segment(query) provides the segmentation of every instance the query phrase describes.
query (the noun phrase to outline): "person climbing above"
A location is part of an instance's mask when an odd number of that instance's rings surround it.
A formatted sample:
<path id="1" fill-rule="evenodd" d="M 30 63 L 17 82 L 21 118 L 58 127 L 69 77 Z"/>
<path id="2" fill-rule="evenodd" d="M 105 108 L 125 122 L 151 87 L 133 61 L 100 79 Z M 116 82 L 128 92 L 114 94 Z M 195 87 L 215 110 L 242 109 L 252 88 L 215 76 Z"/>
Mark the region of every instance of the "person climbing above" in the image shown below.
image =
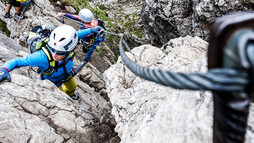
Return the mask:
<path id="1" fill-rule="evenodd" d="M 12 6 L 16 7 L 16 13 L 13 15 L 18 18 L 23 19 L 25 18 L 21 13 L 23 5 L 22 3 L 23 2 L 25 2 L 29 0 L 7 0 L 7 5 L 6 12 L 4 16 L 6 18 L 12 18 L 11 14 L 10 16 L 10 11 L 12 7 Z M 21 2 L 19 1 L 23 1 Z"/>
<path id="2" fill-rule="evenodd" d="M 80 29 L 86 29 L 92 27 L 100 26 L 104 29 L 105 29 L 104 25 L 102 21 L 98 19 L 99 20 L 95 20 L 94 17 L 93 13 L 88 9 L 84 8 L 79 13 L 79 15 L 73 15 L 66 13 L 58 13 L 58 17 L 62 18 L 63 20 L 65 16 L 66 17 L 80 22 L 81 22 Z M 99 43 L 103 41 L 105 37 L 105 34 L 103 33 L 101 33 L 102 38 L 99 39 L 101 40 L 96 40 L 96 38 L 97 34 L 92 34 L 85 37 L 80 40 L 80 44 L 81 42 L 83 45 L 82 49 L 85 54 L 92 46 L 96 46 L 100 44 Z M 64 24 L 64 21 L 63 22 Z"/>
<path id="3" fill-rule="evenodd" d="M 6 62 L 0 69 L 0 82 L 4 80 L 11 81 L 10 72 L 16 68 L 22 67 L 26 66 L 39 67 L 41 71 L 41 79 L 47 79 L 54 83 L 60 90 L 69 95 L 72 99 L 77 100 L 79 99 L 79 95 L 75 91 L 77 87 L 76 81 L 72 73 L 73 65 L 73 61 L 72 61 L 74 53 L 73 51 L 77 44 L 79 39 L 83 37 L 92 33 L 96 33 L 103 28 L 99 26 L 83 30 L 77 31 L 72 27 L 67 25 L 63 25 L 56 28 L 52 31 L 45 45 L 40 48 L 42 49 L 38 51 L 21 58 L 16 58 Z"/>

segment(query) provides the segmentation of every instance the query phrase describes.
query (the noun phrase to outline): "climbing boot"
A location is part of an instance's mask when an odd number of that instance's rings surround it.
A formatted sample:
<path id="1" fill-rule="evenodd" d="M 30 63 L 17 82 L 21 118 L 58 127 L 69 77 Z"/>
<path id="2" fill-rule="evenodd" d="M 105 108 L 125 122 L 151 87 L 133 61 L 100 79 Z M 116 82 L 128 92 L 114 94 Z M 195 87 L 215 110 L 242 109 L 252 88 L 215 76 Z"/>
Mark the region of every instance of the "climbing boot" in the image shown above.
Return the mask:
<path id="1" fill-rule="evenodd" d="M 70 96 L 73 100 L 79 100 L 80 99 L 80 95 L 76 92 L 75 91 L 74 95 Z"/>
<path id="2" fill-rule="evenodd" d="M 16 18 L 23 19 L 25 18 L 25 16 L 20 14 L 15 13 L 14 15 Z"/>
<path id="3" fill-rule="evenodd" d="M 9 14 L 11 13 L 7 13 L 3 16 L 6 18 L 11 18 L 13 17 Z"/>

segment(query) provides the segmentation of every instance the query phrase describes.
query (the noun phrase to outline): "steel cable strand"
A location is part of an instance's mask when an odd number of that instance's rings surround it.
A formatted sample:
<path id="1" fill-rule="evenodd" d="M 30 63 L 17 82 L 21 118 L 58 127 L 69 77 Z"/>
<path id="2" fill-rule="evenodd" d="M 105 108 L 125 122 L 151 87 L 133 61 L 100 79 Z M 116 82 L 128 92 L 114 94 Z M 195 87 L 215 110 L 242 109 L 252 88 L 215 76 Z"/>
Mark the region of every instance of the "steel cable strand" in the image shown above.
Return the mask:
<path id="1" fill-rule="evenodd" d="M 250 81 L 246 79 L 248 78 L 248 73 L 244 71 L 231 69 L 229 68 L 224 68 L 220 69 L 212 69 L 210 70 L 205 74 L 203 76 L 214 83 L 216 83 L 226 85 L 236 84 L 245 85 Z"/>
<path id="2" fill-rule="evenodd" d="M 123 35 L 120 35 L 121 38 L 119 43 L 119 47 L 120 55 L 122 59 L 125 64 L 132 72 L 141 77 L 147 80 L 156 82 L 163 85 L 172 87 L 178 89 L 201 90 L 224 91 L 230 92 L 237 91 L 241 91 L 245 90 L 246 85 L 249 83 L 248 77 L 248 73 L 245 71 L 227 68 L 219 69 L 214 69 L 210 70 L 206 73 L 194 73 L 190 74 L 180 73 L 174 73 L 169 71 L 165 71 L 157 69 L 152 69 L 145 67 L 143 67 L 135 63 L 128 58 L 123 49 Z"/>
<path id="3" fill-rule="evenodd" d="M 223 72 L 221 73 L 217 71 L 215 75 L 213 72 L 213 69 L 208 71 L 207 73 L 202 73 L 190 74 L 186 75 L 187 79 L 194 83 L 199 83 L 200 89 L 201 90 L 223 91 L 231 92 L 234 91 L 241 91 L 245 90 L 246 85 L 249 83 L 248 78 L 248 74 L 241 74 L 245 72 L 244 71 L 240 71 L 234 70 L 235 73 L 223 73 L 225 70 L 226 72 L 234 69 L 225 68 L 223 69 L 217 69 L 215 70 L 220 70 Z M 237 77 L 236 75 L 237 73 Z"/>
<path id="4" fill-rule="evenodd" d="M 223 75 L 219 75 L 218 77 L 218 73 L 217 71 L 215 75 L 212 71 L 212 70 L 206 73 L 202 74 L 203 73 L 196 74 L 174 73 L 172 72 L 159 70 L 155 69 L 151 69 L 144 67 L 143 67 L 136 64 L 134 65 L 133 66 L 133 72 L 143 78 L 163 85 L 170 86 L 177 89 L 182 89 L 199 90 L 203 90 L 224 91 L 238 91 L 245 90 L 245 85 L 248 84 L 247 75 L 248 74 L 243 74 L 244 76 L 241 75 L 237 77 L 231 77 L 238 73 L 239 72 L 234 73 L 230 73 Z M 221 69 L 222 71 L 225 70 L 233 70 L 231 69 Z M 132 65 L 128 67 L 129 69 Z"/>

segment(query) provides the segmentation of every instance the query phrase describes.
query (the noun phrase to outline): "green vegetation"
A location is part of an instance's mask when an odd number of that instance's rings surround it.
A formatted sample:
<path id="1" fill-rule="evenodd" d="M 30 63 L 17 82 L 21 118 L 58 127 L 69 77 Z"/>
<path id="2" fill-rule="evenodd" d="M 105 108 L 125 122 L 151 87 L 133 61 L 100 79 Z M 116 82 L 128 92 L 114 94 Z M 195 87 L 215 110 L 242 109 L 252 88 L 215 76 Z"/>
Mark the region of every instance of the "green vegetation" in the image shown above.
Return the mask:
<path id="1" fill-rule="evenodd" d="M 115 54 L 113 53 L 106 48 L 104 47 L 100 47 L 102 48 L 97 47 L 96 49 L 98 53 L 102 58 L 104 55 L 103 53 L 108 52 L 112 54 Z"/>
<path id="2" fill-rule="evenodd" d="M 167 56 L 169 52 L 167 51 L 163 51 Z"/>
<path id="3" fill-rule="evenodd" d="M 100 19 L 106 23 L 107 23 L 106 26 L 107 29 L 114 29 L 116 34 L 120 32 L 117 24 L 120 23 L 120 22 L 108 17 L 107 12 L 106 14 L 107 8 L 103 5 L 97 5 L 96 8 L 92 8 L 89 4 L 89 1 L 93 1 L 91 0 L 63 0 L 61 1 L 67 4 L 65 5 L 69 5 L 75 8 L 77 10 L 75 11 L 80 11 L 83 7 L 90 9 L 94 14 L 96 18 Z M 125 19 L 129 22 L 123 23 L 121 23 L 122 27 L 121 31 L 126 31 L 127 28 L 129 32 L 130 30 L 130 35 L 135 35 L 140 38 L 142 38 L 144 34 L 143 35 L 143 30 L 142 28 L 134 27 L 133 25 L 138 22 L 140 17 L 136 14 L 132 16 L 129 14 L 125 16 Z"/>
<path id="4" fill-rule="evenodd" d="M 103 5 L 99 5 L 99 8 L 102 10 L 106 10 L 106 7 Z"/>
<path id="5" fill-rule="evenodd" d="M 133 34 L 137 36 L 138 38 L 142 38 L 144 36 L 143 29 L 141 28 L 135 27 L 133 26 L 136 22 L 137 24 L 140 18 L 137 14 L 135 14 L 131 17 L 130 15 L 126 15 L 125 18 L 127 21 L 128 22 L 124 23 L 124 27 L 127 29 L 129 29 L 131 35 L 132 34 Z"/>
<path id="6" fill-rule="evenodd" d="M 117 54 L 116 53 L 114 61 L 118 62 L 116 61 L 119 59 L 119 55 Z"/>
<path id="7" fill-rule="evenodd" d="M 89 4 L 87 0 L 60 0 L 67 5 L 69 5 L 76 9 L 76 11 L 80 11 L 83 7 L 85 7 L 89 6 Z M 90 1 L 92 0 L 88 0 Z"/>
<path id="8" fill-rule="evenodd" d="M 11 32 L 7 29 L 6 24 L 4 21 L 0 20 L 0 30 L 6 33 L 7 36 L 10 37 Z"/>
<path id="9" fill-rule="evenodd" d="M 102 20 L 102 21 L 107 23 L 107 27 L 111 28 L 112 29 L 117 29 L 117 25 L 114 23 L 118 23 L 116 21 L 108 17 L 105 11 L 106 10 L 103 10 L 99 8 L 94 8 L 96 9 L 91 9 L 91 10 L 94 14 L 96 18 L 97 16 L 97 18 Z"/>
<path id="10" fill-rule="evenodd" d="M 102 49 L 97 46 L 96 48 L 97 52 L 99 55 L 99 56 L 103 57 L 104 56 L 103 53 L 103 49 Z"/>
<path id="11" fill-rule="evenodd" d="M 90 9 L 93 13 L 96 19 L 99 19 L 103 21 L 105 25 L 107 31 L 114 33 L 122 33 L 126 30 L 128 32 L 131 39 L 135 36 L 139 37 L 137 38 L 142 38 L 144 34 L 143 28 L 133 26 L 138 22 L 140 18 L 138 14 L 134 14 L 134 15 L 129 14 L 124 16 L 125 20 L 124 21 L 120 21 L 114 18 L 115 19 L 108 17 L 107 13 L 108 9 L 103 5 L 98 4 L 95 8 L 91 7 L 89 3 L 93 0 L 61 0 L 65 5 L 69 5 L 73 7 L 77 12 L 81 10 L 82 8 L 86 8 Z M 119 39 L 119 37 L 110 34 L 106 34 L 105 41 L 110 48 L 114 53 L 115 57 L 115 61 L 117 61 L 119 56 L 118 53 L 119 53 L 118 49 L 113 48 L 118 47 Z M 100 56 L 103 56 L 103 51 L 99 50 L 97 50 Z"/>

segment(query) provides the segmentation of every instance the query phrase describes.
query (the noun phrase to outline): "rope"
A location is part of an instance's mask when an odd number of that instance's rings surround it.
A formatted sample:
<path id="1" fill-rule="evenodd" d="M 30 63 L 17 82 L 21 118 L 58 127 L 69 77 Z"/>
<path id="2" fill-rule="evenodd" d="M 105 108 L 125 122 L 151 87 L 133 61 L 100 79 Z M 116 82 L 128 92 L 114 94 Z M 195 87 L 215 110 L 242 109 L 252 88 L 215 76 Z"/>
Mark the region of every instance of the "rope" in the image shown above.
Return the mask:
<path id="1" fill-rule="evenodd" d="M 150 69 L 139 65 L 130 60 L 126 55 L 123 49 L 123 33 L 120 40 L 119 45 L 119 47 L 120 55 L 123 61 L 130 70 L 137 75 L 147 80 L 156 82 L 163 85 L 172 87 L 178 89 L 201 90 L 205 90 L 220 91 L 227 92 L 244 91 L 246 87 L 246 86 L 249 82 L 248 77 L 248 73 L 244 71 L 233 69 L 228 68 L 216 69 L 209 70 L 207 73 L 195 73 L 191 74 L 179 73 L 174 73 L 169 71 L 165 71 L 157 69 Z"/>

